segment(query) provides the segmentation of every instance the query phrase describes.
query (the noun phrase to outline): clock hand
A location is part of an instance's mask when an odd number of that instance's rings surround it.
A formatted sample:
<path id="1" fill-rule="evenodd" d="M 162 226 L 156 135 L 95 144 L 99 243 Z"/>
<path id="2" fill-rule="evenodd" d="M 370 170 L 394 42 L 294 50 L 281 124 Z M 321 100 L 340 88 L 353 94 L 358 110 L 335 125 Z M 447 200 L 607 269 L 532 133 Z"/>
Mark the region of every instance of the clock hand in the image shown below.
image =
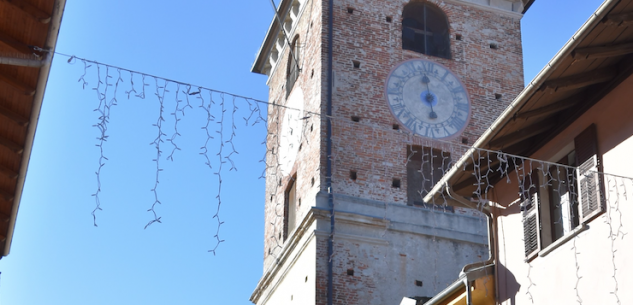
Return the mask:
<path id="1" fill-rule="evenodd" d="M 437 118 L 437 114 L 435 113 L 433 109 L 433 105 L 432 103 L 434 99 L 433 95 L 429 92 L 427 92 L 426 96 L 425 97 L 426 101 L 429 103 L 431 110 L 430 114 L 429 115 L 430 118 L 433 119 Z M 426 90 L 428 91 L 428 89 Z"/>
<path id="2" fill-rule="evenodd" d="M 434 96 L 431 94 L 429 86 L 430 79 L 425 75 L 424 75 L 422 79 L 422 82 L 426 84 L 427 89 L 427 93 L 425 97 L 426 102 L 428 103 L 431 109 L 431 113 L 430 111 L 429 116 L 432 120 L 433 119 L 437 118 L 437 114 L 434 112 L 433 108 L 433 104 Z"/>

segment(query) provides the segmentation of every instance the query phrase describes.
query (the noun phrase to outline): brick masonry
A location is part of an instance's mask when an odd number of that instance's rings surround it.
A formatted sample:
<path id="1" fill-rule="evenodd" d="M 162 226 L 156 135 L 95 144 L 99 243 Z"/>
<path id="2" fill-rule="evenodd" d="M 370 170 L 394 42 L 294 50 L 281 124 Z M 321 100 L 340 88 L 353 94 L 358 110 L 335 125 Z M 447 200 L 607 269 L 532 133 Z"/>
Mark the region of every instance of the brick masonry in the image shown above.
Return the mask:
<path id="1" fill-rule="evenodd" d="M 405 0 L 335 0 L 334 5 L 333 88 L 333 155 L 333 192 L 360 198 L 405 205 L 407 201 L 406 148 L 408 144 L 422 144 L 420 140 L 402 131 L 395 131 L 392 127 L 397 121 L 390 111 L 384 95 L 385 80 L 394 66 L 403 61 L 415 58 L 425 58 L 442 64 L 459 76 L 466 87 L 472 104 L 470 121 L 463 135 L 452 140 L 459 144 L 464 136 L 471 145 L 522 89 L 524 84 L 520 25 L 520 14 L 453 0 L 430 0 L 446 14 L 449 22 L 452 59 L 437 58 L 402 49 L 401 18 Z M 298 35 L 300 41 L 301 73 L 293 88 L 301 88 L 304 94 L 304 115 L 301 147 L 290 175 L 282 177 L 279 169 L 278 150 L 280 123 L 286 110 L 280 107 L 268 107 L 269 127 L 266 181 L 264 272 L 273 267 L 286 242 L 283 237 L 284 193 L 291 178 L 296 175 L 297 193 L 302 201 L 296 212 L 298 224 L 316 204 L 317 193 L 325 192 L 326 154 L 326 120 L 325 115 L 327 84 L 327 1 L 304 0 L 290 36 L 291 40 Z M 335 281 L 335 304 L 367 304 L 367 294 L 360 299 L 355 290 L 381 286 L 366 277 L 338 277 Z M 289 53 L 286 45 L 269 74 L 269 102 L 285 105 L 287 95 L 285 86 L 289 61 Z M 316 304 L 325 304 L 327 279 L 326 241 L 320 239 L 317 243 L 317 259 Z M 335 256 L 353 260 L 349 243 L 336 243 Z M 335 261 L 337 273 L 345 272 L 344 261 Z M 392 187 L 393 178 L 402 180 L 400 189 Z M 357 172 L 357 180 L 350 179 L 350 171 Z M 351 121 L 352 116 L 360 117 L 360 122 Z M 359 68 L 354 68 L 353 61 L 361 62 Z M 490 47 L 491 42 L 497 44 L 496 50 Z M 359 262 L 359 269 L 368 267 Z M 498 100 L 494 94 L 502 94 Z M 461 40 L 455 39 L 459 33 Z"/>

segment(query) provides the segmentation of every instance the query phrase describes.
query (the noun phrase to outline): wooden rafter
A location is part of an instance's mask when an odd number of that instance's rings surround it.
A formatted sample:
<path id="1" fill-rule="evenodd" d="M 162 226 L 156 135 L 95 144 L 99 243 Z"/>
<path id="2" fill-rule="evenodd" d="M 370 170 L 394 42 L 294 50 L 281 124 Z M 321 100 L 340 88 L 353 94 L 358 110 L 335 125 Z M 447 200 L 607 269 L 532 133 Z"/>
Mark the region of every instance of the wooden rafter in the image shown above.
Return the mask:
<path id="1" fill-rule="evenodd" d="M 486 181 L 489 181 L 490 185 L 494 185 L 493 181 L 497 181 L 501 174 L 498 170 L 489 175 L 487 179 L 482 179 L 476 176 L 471 173 L 471 176 L 461 181 L 456 183 L 451 187 L 455 192 L 459 192 L 465 188 L 472 186 L 475 187 L 479 183 L 484 183 L 479 187 L 484 188 L 488 185 L 485 185 Z"/>
<path id="2" fill-rule="evenodd" d="M 0 189 L 0 198 L 8 202 L 12 202 L 14 198 L 14 194 L 8 192 L 4 190 Z"/>
<path id="3" fill-rule="evenodd" d="M 617 44 L 601 46 L 593 47 L 579 48 L 575 50 L 572 54 L 572 58 L 576 60 L 580 60 L 600 58 L 618 56 L 625 55 L 633 53 L 633 43 L 623 43 L 621 44 Z"/>
<path id="4" fill-rule="evenodd" d="M 522 162 L 520 160 L 516 162 L 509 162 L 507 169 L 503 172 L 499 171 L 495 171 L 488 176 L 487 181 L 491 184 L 489 185 L 494 185 L 507 174 L 512 172 L 515 168 L 515 166 L 519 166 Z M 464 189 L 468 187 L 475 187 L 476 183 L 481 180 L 484 182 L 486 182 L 472 174 L 463 180 L 454 183 L 451 187 L 455 192 L 459 192 Z M 483 189 L 487 185 L 480 185 Z"/>
<path id="5" fill-rule="evenodd" d="M 28 118 L 26 118 L 20 115 L 4 106 L 3 107 L 1 102 L 0 104 L 0 115 L 1 115 L 13 121 L 17 124 L 21 126 L 26 126 L 30 123 L 29 122 Z"/>
<path id="6" fill-rule="evenodd" d="M 496 149 L 503 147 L 509 146 L 524 140 L 540 134 L 549 130 L 556 125 L 556 120 L 552 119 L 548 119 L 546 120 L 537 122 L 529 126 L 521 128 L 517 131 L 500 137 L 493 140 L 489 142 L 490 147 Z"/>
<path id="7" fill-rule="evenodd" d="M 575 95 L 566 99 L 561 100 L 539 108 L 517 113 L 514 118 L 529 118 L 543 115 L 547 115 L 556 112 L 569 108 L 577 104 L 582 101 L 586 98 L 586 95 L 583 91 L 583 93 Z"/>
<path id="8" fill-rule="evenodd" d="M 465 188 L 470 186 L 474 186 L 477 181 L 478 181 L 476 177 L 475 176 L 471 174 L 472 175 L 463 180 L 452 185 L 451 187 L 453 191 L 458 192 Z"/>
<path id="9" fill-rule="evenodd" d="M 0 213 L 0 222 L 8 222 L 10 219 L 11 218 L 7 215 L 3 213 Z"/>
<path id="10" fill-rule="evenodd" d="M 524 156 L 530 155 L 528 152 L 535 148 L 535 141 L 531 140 L 525 140 L 509 146 L 504 147 L 503 151 L 509 154 L 519 155 Z"/>
<path id="11" fill-rule="evenodd" d="M 23 11 L 29 15 L 36 20 L 44 24 L 48 24 L 51 20 L 51 15 L 45 12 L 39 8 L 27 1 L 21 0 L 0 0 L 2 2 L 8 3 L 19 9 Z"/>
<path id="12" fill-rule="evenodd" d="M 629 24 L 633 22 L 633 12 L 625 12 L 627 13 L 610 14 L 603 19 L 603 23 L 607 25 L 624 25 Z"/>
<path id="13" fill-rule="evenodd" d="M 0 146 L 3 146 L 15 153 L 18 154 L 22 154 L 24 149 L 23 147 L 17 144 L 12 141 L 0 136 Z"/>
<path id="14" fill-rule="evenodd" d="M 496 153 L 494 153 L 490 156 L 493 158 L 490 158 L 495 160 L 490 163 L 489 164 L 487 161 L 483 161 L 487 159 L 487 158 L 482 159 L 481 165 L 480 163 L 479 165 L 479 172 L 483 174 L 487 172 L 489 167 L 493 168 L 497 167 L 500 163 L 500 161 L 496 159 Z M 474 164 L 470 163 L 464 168 L 465 173 L 466 172 L 473 172 L 475 167 Z"/>
<path id="15" fill-rule="evenodd" d="M 16 51 L 21 53 L 30 55 L 38 52 L 34 52 L 34 50 L 25 43 L 22 42 L 17 39 L 12 37 L 4 32 L 0 31 L 0 42 L 1 42 L 8 46 L 12 48 Z"/>
<path id="16" fill-rule="evenodd" d="M 550 88 L 556 91 L 561 90 L 568 90 L 580 88 L 595 84 L 606 82 L 615 78 L 617 74 L 617 69 L 609 67 L 607 68 L 584 72 L 582 73 L 548 81 L 543 84 L 541 88 L 544 89 Z"/>
<path id="17" fill-rule="evenodd" d="M 13 77 L 9 76 L 4 73 L 0 71 L 0 82 L 3 82 L 9 85 L 17 90 L 21 92 L 25 95 L 30 96 L 34 95 L 35 91 L 35 89 L 31 88 L 31 87 L 20 82 L 15 80 Z"/>
<path id="18" fill-rule="evenodd" d="M 8 168 L 1 165 L 0 166 L 0 174 L 8 178 L 13 180 L 17 178 L 18 177 L 18 173 Z"/>

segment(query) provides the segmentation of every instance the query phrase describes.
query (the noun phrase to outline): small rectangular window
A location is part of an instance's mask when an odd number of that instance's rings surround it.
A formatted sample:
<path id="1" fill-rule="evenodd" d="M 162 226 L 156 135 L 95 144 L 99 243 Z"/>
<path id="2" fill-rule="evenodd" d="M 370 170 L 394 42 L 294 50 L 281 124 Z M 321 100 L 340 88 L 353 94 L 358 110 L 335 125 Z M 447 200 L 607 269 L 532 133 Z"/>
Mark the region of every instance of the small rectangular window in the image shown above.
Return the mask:
<path id="1" fill-rule="evenodd" d="M 290 179 L 285 193 L 284 222 L 284 241 L 288 238 L 289 234 L 295 229 L 296 225 L 297 200 L 296 187 L 296 175 Z"/>

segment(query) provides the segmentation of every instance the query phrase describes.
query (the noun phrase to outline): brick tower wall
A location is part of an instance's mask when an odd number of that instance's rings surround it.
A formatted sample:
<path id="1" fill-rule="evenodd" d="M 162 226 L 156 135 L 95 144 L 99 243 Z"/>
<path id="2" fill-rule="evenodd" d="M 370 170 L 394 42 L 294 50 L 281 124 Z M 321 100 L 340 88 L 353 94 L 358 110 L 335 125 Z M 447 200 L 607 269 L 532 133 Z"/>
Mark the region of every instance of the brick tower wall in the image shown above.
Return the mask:
<path id="1" fill-rule="evenodd" d="M 309 118 L 302 120 L 301 149 L 298 153 L 295 163 L 289 174 L 284 176 L 281 172 L 278 148 L 282 126 L 281 122 L 286 110 L 284 107 L 272 106 L 268 107 L 267 165 L 266 174 L 265 214 L 264 271 L 270 268 L 275 262 L 288 238 L 283 239 L 285 193 L 292 177 L 296 177 L 297 195 L 301 200 L 301 205 L 297 207 L 296 216 L 298 224 L 315 204 L 315 198 L 321 187 L 320 156 L 323 137 L 320 133 L 321 117 L 315 114 L 321 113 L 322 77 L 322 48 L 321 43 L 323 31 L 321 2 L 314 0 L 302 0 L 298 16 L 288 13 L 287 18 L 295 18 L 293 29 L 289 34 L 291 41 L 298 35 L 301 72 L 292 90 L 301 89 L 304 95 L 304 116 Z M 269 102 L 280 105 L 286 105 L 288 93 L 286 83 L 290 52 L 286 41 L 276 64 L 269 73 Z"/>
<path id="2" fill-rule="evenodd" d="M 520 31 L 520 14 L 455 0 L 429 1 L 441 8 L 448 17 L 452 59 L 437 58 L 402 49 L 402 11 L 407 0 L 334 0 L 334 60 L 332 137 L 333 193 L 365 200 L 399 205 L 404 213 L 423 213 L 435 222 L 439 218 L 413 207 L 407 207 L 406 145 L 423 143 L 402 131 L 393 131 L 392 126 L 398 123 L 390 111 L 383 93 L 386 79 L 392 68 L 402 61 L 415 58 L 429 59 L 444 65 L 461 78 L 471 98 L 471 119 L 463 135 L 452 140 L 460 144 L 463 136 L 471 145 L 523 88 L 523 70 Z M 335 235 L 334 272 L 335 304 L 377 304 L 403 296 L 432 295 L 456 278 L 459 269 L 468 263 L 486 259 L 485 232 L 485 221 L 471 217 L 466 221 L 476 228 L 476 236 L 453 236 L 442 241 L 428 236 L 438 233 L 435 228 L 427 232 L 392 232 L 393 224 L 367 230 L 356 218 L 356 225 L 337 224 Z M 327 0 L 305 0 L 289 38 L 300 36 L 301 72 L 294 88 L 301 88 L 305 96 L 304 113 L 308 118 L 304 120 L 300 151 L 290 174 L 283 177 L 277 165 L 280 122 L 286 110 L 281 107 L 269 107 L 265 221 L 264 273 L 274 268 L 288 240 L 283 238 L 284 214 L 284 194 L 291 178 L 296 176 L 297 193 L 302 200 L 296 211 L 298 223 L 316 206 L 327 208 L 323 203 L 326 193 L 325 180 L 327 156 L 326 152 L 327 58 L 328 33 L 327 22 Z M 324 304 L 327 296 L 327 254 L 328 218 L 322 218 L 317 221 L 319 236 L 316 245 L 316 304 Z M 269 71 L 269 102 L 285 106 L 287 93 L 285 89 L 289 51 L 287 46 L 282 49 L 276 64 Z M 451 258 L 441 266 L 431 266 L 425 256 L 432 256 L 434 263 L 439 255 Z M 447 229 L 455 219 L 443 214 Z M 401 187 L 392 187 L 393 178 L 401 180 Z M 357 172 L 357 180 L 350 180 L 350 171 Z M 335 209 L 343 205 L 335 195 Z M 346 273 L 349 268 L 359 272 L 351 276 Z M 337 232 L 349 238 L 340 240 L 336 238 Z M 351 121 L 352 116 L 360 117 L 360 122 Z M 385 218 L 390 207 L 384 204 Z M 424 285 L 411 287 L 418 280 Z M 359 68 L 354 68 L 354 61 L 361 63 Z"/>
<path id="3" fill-rule="evenodd" d="M 333 145 L 333 189 L 335 193 L 388 202 L 407 203 L 407 177 L 406 172 L 407 144 L 416 144 L 416 138 L 412 138 L 408 132 L 399 132 L 392 129 L 393 124 L 399 124 L 390 111 L 384 95 L 385 82 L 392 68 L 403 61 L 415 58 L 429 59 L 445 66 L 459 76 L 467 89 L 471 100 L 471 119 L 462 136 L 452 140 L 459 144 L 464 136 L 470 145 L 481 135 L 524 87 L 520 23 L 520 13 L 505 12 L 492 8 L 486 9 L 472 4 L 455 1 L 430 1 L 442 9 L 448 18 L 452 59 L 429 56 L 407 50 L 402 50 L 402 10 L 407 1 L 362 0 L 336 0 L 334 10 L 334 44 Z M 393 178 L 402 180 L 400 188 L 391 187 Z M 350 180 L 350 171 L 357 171 L 357 181 Z M 327 36 L 324 34 L 322 43 L 327 47 Z M 360 117 L 360 122 L 351 121 L 352 116 Z M 360 68 L 354 68 L 353 61 L 360 62 Z M 496 45 L 496 49 L 489 47 L 492 43 Z M 387 17 L 391 17 L 392 22 L 387 22 Z M 461 40 L 456 39 L 457 35 L 461 35 Z M 321 51 L 328 52 L 325 46 Z M 502 95 L 498 100 L 495 94 Z"/>

